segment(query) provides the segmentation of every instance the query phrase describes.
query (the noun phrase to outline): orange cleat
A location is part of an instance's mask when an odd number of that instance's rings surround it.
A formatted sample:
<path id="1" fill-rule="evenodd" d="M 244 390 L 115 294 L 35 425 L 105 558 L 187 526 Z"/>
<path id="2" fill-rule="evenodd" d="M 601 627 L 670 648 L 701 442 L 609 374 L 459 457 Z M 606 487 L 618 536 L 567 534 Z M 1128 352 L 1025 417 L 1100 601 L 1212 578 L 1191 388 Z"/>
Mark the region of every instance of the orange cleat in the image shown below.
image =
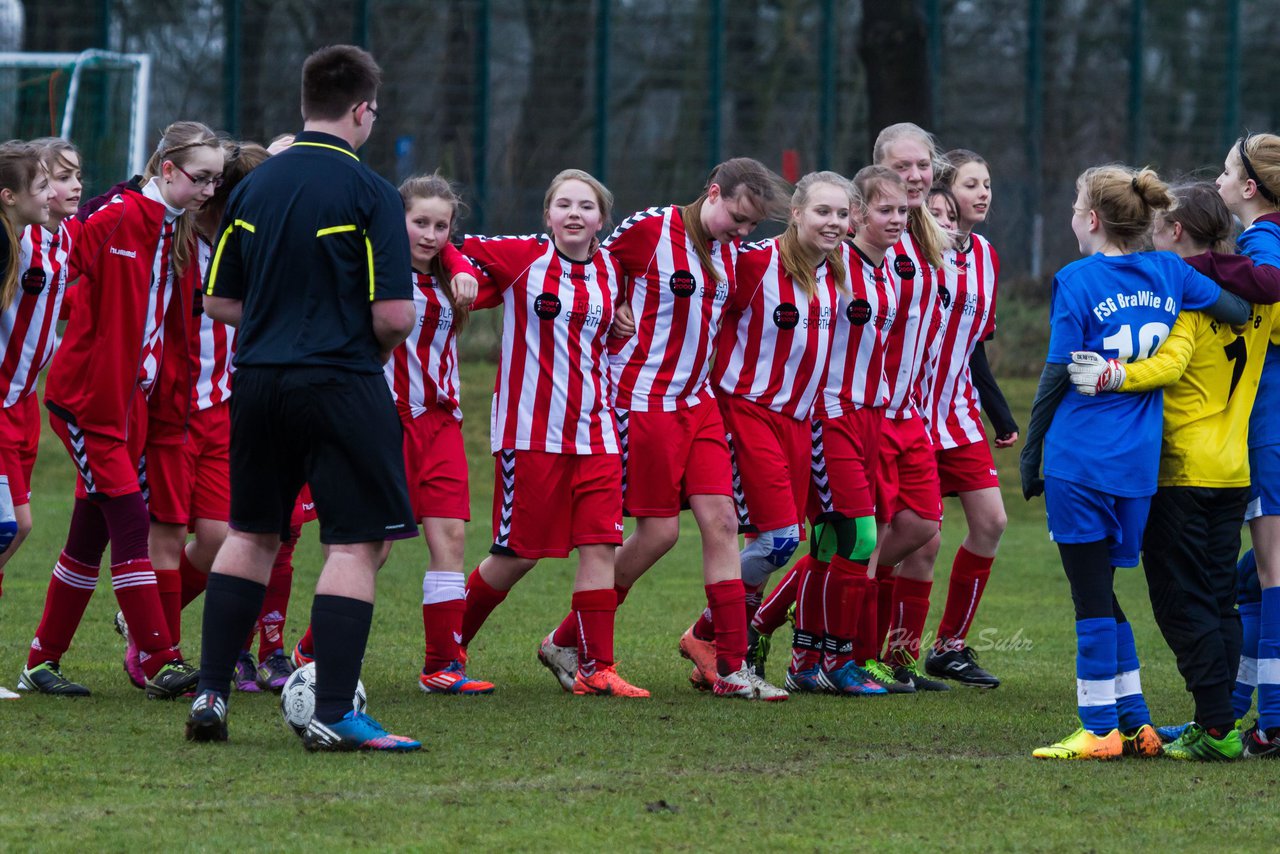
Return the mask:
<path id="1" fill-rule="evenodd" d="M 1139 728 L 1131 735 L 1122 734 L 1122 752 L 1124 756 L 1142 758 L 1156 757 L 1162 755 L 1162 742 L 1154 727 L 1150 723 Z"/>
<path id="2" fill-rule="evenodd" d="M 681 637 L 679 641 L 679 651 L 681 656 L 693 662 L 700 672 L 703 679 L 709 686 L 713 685 L 718 677 L 716 662 L 716 648 L 713 642 L 700 639 L 695 637 L 691 626 Z"/>
<path id="3" fill-rule="evenodd" d="M 573 689 L 574 695 L 606 695 L 631 698 L 650 698 L 650 691 L 629 684 L 616 673 L 616 666 L 599 667 L 591 676 L 585 676 L 580 668 L 576 676 Z"/>

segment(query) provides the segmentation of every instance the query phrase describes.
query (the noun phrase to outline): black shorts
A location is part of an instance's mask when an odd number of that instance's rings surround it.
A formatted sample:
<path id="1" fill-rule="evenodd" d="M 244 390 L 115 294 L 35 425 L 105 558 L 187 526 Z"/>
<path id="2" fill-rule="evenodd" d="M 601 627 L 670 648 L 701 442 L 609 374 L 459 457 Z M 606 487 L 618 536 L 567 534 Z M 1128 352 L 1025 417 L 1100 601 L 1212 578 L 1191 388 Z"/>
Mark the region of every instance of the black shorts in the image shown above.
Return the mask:
<path id="1" fill-rule="evenodd" d="M 413 537 L 417 533 L 408 496 L 402 450 L 402 427 L 383 375 L 366 375 L 329 367 L 247 367 L 236 371 L 231 406 L 230 478 L 231 484 L 230 527 L 249 533 L 279 533 L 287 539 L 294 502 L 304 482 L 309 484 L 320 523 L 322 544 L 347 544 Z"/>

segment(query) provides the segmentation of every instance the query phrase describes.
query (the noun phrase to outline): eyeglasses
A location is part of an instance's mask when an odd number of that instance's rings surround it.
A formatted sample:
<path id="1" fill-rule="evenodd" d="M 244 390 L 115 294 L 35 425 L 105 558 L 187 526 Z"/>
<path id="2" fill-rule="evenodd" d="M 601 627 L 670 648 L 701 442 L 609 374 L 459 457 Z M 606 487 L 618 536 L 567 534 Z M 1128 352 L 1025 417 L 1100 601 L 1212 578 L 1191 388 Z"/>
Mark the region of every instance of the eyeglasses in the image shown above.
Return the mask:
<path id="1" fill-rule="evenodd" d="M 369 102 L 362 102 L 366 108 L 367 112 L 372 115 L 372 116 L 375 121 L 379 118 L 379 111 Z M 354 114 L 359 108 L 361 104 L 358 104 L 351 109 Z"/>
<path id="2" fill-rule="evenodd" d="M 197 177 L 193 176 L 173 161 L 168 161 L 196 187 L 202 188 L 206 186 L 212 186 L 216 189 L 222 185 L 224 181 L 223 175 L 219 174 L 217 175 Z"/>

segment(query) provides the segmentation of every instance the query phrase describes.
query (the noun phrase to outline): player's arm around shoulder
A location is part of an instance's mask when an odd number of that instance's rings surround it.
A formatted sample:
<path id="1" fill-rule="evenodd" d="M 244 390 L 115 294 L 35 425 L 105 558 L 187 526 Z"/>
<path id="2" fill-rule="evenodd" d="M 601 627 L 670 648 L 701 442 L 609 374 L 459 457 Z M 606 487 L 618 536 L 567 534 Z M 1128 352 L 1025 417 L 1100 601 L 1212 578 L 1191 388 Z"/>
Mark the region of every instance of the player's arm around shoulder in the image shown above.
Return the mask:
<path id="1" fill-rule="evenodd" d="M 1124 392 L 1143 392 L 1165 387 L 1172 384 L 1182 377 L 1199 342 L 1206 343 L 1216 335 L 1213 320 L 1206 313 L 1198 311 L 1185 311 L 1180 313 L 1171 331 L 1168 339 L 1152 356 L 1127 365 L 1124 379 L 1118 390 Z"/>

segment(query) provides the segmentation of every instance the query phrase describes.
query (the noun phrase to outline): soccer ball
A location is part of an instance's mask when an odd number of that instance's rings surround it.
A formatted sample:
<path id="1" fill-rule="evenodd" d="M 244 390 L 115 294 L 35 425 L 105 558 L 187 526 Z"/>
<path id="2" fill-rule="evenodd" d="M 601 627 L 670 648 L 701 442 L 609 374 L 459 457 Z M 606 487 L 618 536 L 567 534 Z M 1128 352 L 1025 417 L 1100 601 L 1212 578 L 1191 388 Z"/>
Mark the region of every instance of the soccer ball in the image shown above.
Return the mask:
<path id="1" fill-rule="evenodd" d="M 314 715 L 315 705 L 315 684 L 316 680 L 315 663 L 310 662 L 292 672 L 281 691 L 281 710 L 285 723 L 300 737 Z M 363 713 L 367 706 L 367 696 L 363 683 L 358 681 L 352 705 L 357 714 Z"/>

